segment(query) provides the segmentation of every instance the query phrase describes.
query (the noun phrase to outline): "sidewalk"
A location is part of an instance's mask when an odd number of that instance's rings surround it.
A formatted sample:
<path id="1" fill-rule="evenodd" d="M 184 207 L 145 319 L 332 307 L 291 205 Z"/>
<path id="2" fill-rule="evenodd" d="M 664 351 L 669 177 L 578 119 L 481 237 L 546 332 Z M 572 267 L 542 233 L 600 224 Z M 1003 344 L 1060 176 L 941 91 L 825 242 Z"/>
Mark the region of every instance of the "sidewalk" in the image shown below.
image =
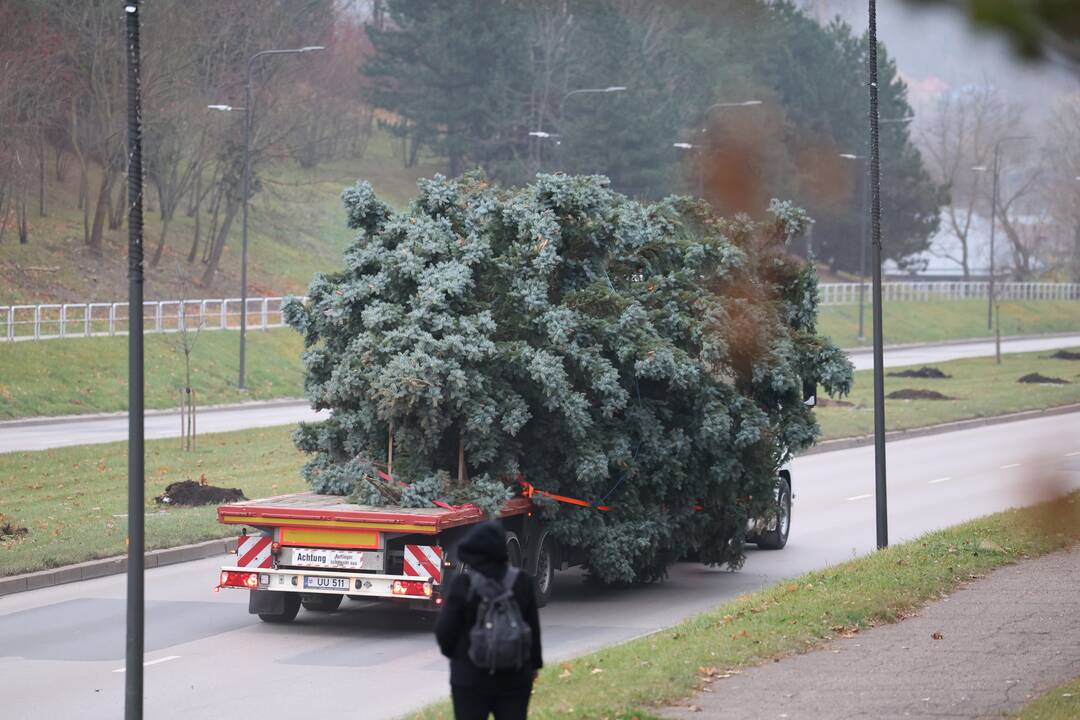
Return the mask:
<path id="1" fill-rule="evenodd" d="M 1000 569 L 921 611 L 918 616 L 834 642 L 820 650 L 746 670 L 715 682 L 683 706 L 663 710 L 662 717 L 704 720 L 715 718 L 788 718 L 792 720 L 855 718 L 996 718 L 1019 709 L 1027 700 L 1080 675 L 1080 547 Z"/>

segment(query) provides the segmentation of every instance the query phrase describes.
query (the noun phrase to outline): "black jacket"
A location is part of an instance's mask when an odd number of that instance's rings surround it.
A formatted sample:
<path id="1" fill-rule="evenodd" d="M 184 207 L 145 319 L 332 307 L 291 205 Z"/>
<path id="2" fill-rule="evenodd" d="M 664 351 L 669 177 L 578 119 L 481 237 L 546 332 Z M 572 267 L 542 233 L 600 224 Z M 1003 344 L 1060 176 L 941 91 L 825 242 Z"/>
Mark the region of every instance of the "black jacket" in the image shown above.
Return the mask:
<path id="1" fill-rule="evenodd" d="M 444 603 L 436 623 L 435 632 L 441 652 L 451 660 L 451 685 L 469 687 L 491 691 L 515 689 L 530 686 L 534 672 L 543 666 L 542 660 L 539 615 L 532 580 L 526 573 L 520 571 L 513 587 L 513 593 L 523 618 L 532 628 L 532 651 L 531 663 L 520 670 L 500 670 L 495 673 L 476 667 L 468 657 L 469 633 L 475 622 L 479 601 L 478 593 L 469 599 L 470 580 L 467 573 L 459 573 L 451 580 L 449 590 L 443 597 Z M 475 527 L 458 547 L 458 557 L 472 569 L 496 580 L 502 579 L 508 567 L 504 530 L 498 522 L 488 522 Z"/>

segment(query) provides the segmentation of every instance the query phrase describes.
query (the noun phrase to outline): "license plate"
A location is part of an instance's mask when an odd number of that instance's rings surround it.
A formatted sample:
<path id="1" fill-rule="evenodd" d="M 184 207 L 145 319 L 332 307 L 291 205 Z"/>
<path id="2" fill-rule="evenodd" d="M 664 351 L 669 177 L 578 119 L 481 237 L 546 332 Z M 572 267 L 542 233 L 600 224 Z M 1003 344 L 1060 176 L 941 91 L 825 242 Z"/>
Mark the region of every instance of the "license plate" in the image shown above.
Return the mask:
<path id="1" fill-rule="evenodd" d="M 329 568 L 355 570 L 373 570 L 378 571 L 382 569 L 382 552 L 368 551 L 298 548 L 283 548 L 280 555 L 279 565 Z"/>
<path id="2" fill-rule="evenodd" d="M 304 588 L 309 589 L 332 590 L 348 590 L 350 585 L 350 580 L 347 578 L 340 578 L 316 576 L 306 576 L 304 579 Z"/>

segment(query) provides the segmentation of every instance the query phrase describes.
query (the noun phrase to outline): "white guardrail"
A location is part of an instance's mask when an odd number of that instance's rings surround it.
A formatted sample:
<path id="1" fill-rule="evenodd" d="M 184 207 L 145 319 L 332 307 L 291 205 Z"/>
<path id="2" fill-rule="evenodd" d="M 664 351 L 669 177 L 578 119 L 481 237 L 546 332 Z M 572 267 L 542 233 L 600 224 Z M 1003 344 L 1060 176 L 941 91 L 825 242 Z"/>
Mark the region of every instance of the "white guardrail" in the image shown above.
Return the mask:
<path id="1" fill-rule="evenodd" d="M 0 306 L 0 341 L 39 340 L 75 337 L 127 335 L 128 329 L 128 303 L 80 303 Z M 182 328 L 213 330 L 240 329 L 240 298 L 144 302 L 144 333 L 174 332 Z M 883 299 L 887 302 L 926 302 L 987 298 L 989 286 L 987 282 L 948 281 L 944 282 L 887 282 L 883 284 Z M 995 282 L 995 295 L 1001 300 L 1080 300 L 1080 283 Z M 285 326 L 281 310 L 286 297 L 255 297 L 247 299 L 248 328 L 265 329 Z M 859 283 L 825 283 L 818 285 L 821 305 L 857 304 L 859 300 Z M 870 286 L 866 283 L 865 302 L 870 303 Z"/>
<path id="2" fill-rule="evenodd" d="M 79 337 L 128 335 L 128 302 L 94 303 L 79 303 L 0 306 L 0 341 L 40 340 Z M 241 298 L 156 301 L 144 302 L 144 333 L 167 333 L 186 328 L 208 330 L 239 329 L 241 317 Z M 247 299 L 247 324 L 249 329 L 267 329 L 285 326 L 281 308 L 287 297 L 253 297 Z"/>
<path id="3" fill-rule="evenodd" d="M 914 302 L 951 301 L 969 299 L 987 299 L 989 291 L 989 282 L 957 281 L 935 282 L 885 282 L 882 286 L 883 302 Z M 994 296 L 1001 300 L 1080 300 L 1080 283 L 1014 282 L 995 282 Z M 820 305 L 859 304 L 860 283 L 824 283 L 819 285 Z M 870 285 L 868 281 L 865 285 L 865 303 L 870 304 Z"/>

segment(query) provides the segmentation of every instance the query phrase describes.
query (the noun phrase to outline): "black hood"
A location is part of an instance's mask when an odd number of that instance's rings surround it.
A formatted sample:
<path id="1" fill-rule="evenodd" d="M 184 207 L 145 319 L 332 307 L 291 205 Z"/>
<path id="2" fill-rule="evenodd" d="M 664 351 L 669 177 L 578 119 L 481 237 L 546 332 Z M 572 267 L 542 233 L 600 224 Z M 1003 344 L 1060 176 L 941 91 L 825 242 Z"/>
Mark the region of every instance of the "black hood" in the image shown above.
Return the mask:
<path id="1" fill-rule="evenodd" d="M 505 532 L 501 524 L 496 521 L 488 521 L 473 527 L 458 546 L 457 550 L 459 559 L 473 569 L 485 575 L 495 578 L 501 578 L 508 564 L 508 557 Z"/>

